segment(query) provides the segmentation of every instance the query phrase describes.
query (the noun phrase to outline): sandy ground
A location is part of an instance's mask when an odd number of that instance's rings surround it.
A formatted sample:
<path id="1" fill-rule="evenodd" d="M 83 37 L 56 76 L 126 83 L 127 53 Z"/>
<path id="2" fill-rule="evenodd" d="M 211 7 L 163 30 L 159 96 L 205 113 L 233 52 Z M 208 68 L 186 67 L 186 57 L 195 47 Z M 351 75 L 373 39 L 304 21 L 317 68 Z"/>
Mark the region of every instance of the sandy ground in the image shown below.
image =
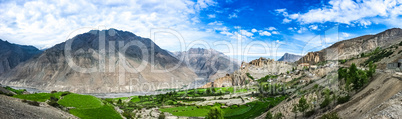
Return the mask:
<path id="1" fill-rule="evenodd" d="M 21 100 L 16 98 L 9 97 L 4 95 L 0 95 L 0 119 L 12 119 L 31 118 L 35 118 L 56 119 L 63 119 L 67 118 L 71 119 L 75 119 L 78 118 L 68 113 L 50 106 L 44 103 L 39 106 L 33 106 L 26 103 L 21 102 Z"/>

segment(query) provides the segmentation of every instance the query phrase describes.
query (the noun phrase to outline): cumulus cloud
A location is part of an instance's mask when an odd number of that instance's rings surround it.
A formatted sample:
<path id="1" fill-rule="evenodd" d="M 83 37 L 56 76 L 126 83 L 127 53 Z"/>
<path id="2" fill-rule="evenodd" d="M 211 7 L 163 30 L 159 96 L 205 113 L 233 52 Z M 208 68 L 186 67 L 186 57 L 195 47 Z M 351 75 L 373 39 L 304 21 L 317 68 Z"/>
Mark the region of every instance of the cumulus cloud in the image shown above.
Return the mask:
<path id="1" fill-rule="evenodd" d="M 272 34 L 281 34 L 277 31 L 272 31 Z"/>
<path id="2" fill-rule="evenodd" d="M 62 1 L 58 2 L 45 0 L 36 0 L 32 1 L 4 1 L 0 3 L 1 10 L 0 11 L 0 38 L 6 40 L 16 43 L 32 45 L 39 47 L 50 47 L 57 43 L 64 42 L 71 32 L 84 27 L 97 27 L 102 24 L 106 28 L 113 28 L 130 31 L 142 37 L 150 37 L 150 30 L 154 28 L 169 28 L 180 32 L 186 40 L 202 36 L 188 35 L 191 34 L 203 34 L 207 32 L 198 30 L 198 26 L 193 24 L 200 22 L 199 18 L 195 17 L 201 10 L 206 9 L 210 6 L 218 5 L 212 0 L 199 0 L 195 2 L 190 0 L 146 1 L 141 0 L 119 1 L 110 0 L 108 1 Z M 217 22 L 216 25 L 223 24 Z"/>
<path id="3" fill-rule="evenodd" d="M 213 21 L 215 22 L 211 22 L 206 25 L 210 25 L 215 26 L 220 26 L 224 24 L 220 21 Z"/>
<path id="4" fill-rule="evenodd" d="M 302 24 L 318 23 L 331 22 L 343 23 L 348 24 L 353 24 L 355 23 L 360 25 L 365 26 L 372 24 L 372 21 L 379 21 L 376 19 L 381 19 L 380 21 L 386 21 L 391 19 L 395 19 L 402 15 L 402 1 L 398 0 L 365 0 L 361 1 L 345 0 L 330 0 L 327 5 L 320 8 L 310 9 L 307 13 L 303 13 L 287 14 L 286 10 L 278 9 L 276 11 L 286 17 L 282 22 L 287 23 L 291 20 L 295 20 Z"/>
<path id="5" fill-rule="evenodd" d="M 240 30 L 240 32 L 241 34 L 246 36 L 249 37 L 253 36 L 254 34 L 245 30 Z"/>
<path id="6" fill-rule="evenodd" d="M 254 33 L 258 31 L 255 29 L 250 30 Z"/>
<path id="7" fill-rule="evenodd" d="M 270 28 L 266 28 L 266 30 L 271 30 L 269 31 L 278 30 L 274 27 L 268 27 Z"/>
<path id="8" fill-rule="evenodd" d="M 272 36 L 270 35 L 272 34 L 267 31 L 263 31 L 258 34 L 261 36 Z"/>
<path id="9" fill-rule="evenodd" d="M 214 14 L 210 14 L 206 16 L 208 16 L 208 18 L 216 18 L 216 15 Z"/>

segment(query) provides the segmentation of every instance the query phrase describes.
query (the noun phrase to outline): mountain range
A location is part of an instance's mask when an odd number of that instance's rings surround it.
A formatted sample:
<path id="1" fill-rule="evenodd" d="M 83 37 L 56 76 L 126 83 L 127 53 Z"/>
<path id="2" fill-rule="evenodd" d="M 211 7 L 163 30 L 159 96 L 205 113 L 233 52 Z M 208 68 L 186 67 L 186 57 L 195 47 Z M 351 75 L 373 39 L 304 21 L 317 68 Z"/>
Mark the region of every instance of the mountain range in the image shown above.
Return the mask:
<path id="1" fill-rule="evenodd" d="M 279 59 L 278 60 L 278 61 L 293 62 L 297 61 L 303 56 L 288 53 L 286 53 Z"/>

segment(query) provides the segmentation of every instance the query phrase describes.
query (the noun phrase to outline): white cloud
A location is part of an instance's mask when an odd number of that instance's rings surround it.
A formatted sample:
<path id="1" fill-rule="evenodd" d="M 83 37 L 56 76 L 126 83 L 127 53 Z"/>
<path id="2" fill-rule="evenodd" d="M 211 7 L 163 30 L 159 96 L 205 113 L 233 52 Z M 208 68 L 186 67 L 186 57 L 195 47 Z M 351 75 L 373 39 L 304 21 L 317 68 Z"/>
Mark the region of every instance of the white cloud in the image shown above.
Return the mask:
<path id="1" fill-rule="evenodd" d="M 254 33 L 258 31 L 255 29 L 250 30 Z"/>
<path id="2" fill-rule="evenodd" d="M 280 34 L 280 33 L 276 31 L 272 31 L 272 34 Z"/>
<path id="3" fill-rule="evenodd" d="M 316 25 L 310 25 L 309 28 L 313 30 L 317 30 L 318 28 L 318 26 Z"/>
<path id="4" fill-rule="evenodd" d="M 206 16 L 208 16 L 208 18 L 216 18 L 216 15 L 214 14 L 210 14 Z"/>
<path id="5" fill-rule="evenodd" d="M 229 14 L 229 18 L 228 16 L 229 19 L 236 18 L 238 17 L 236 13 L 232 13 L 234 14 Z"/>
<path id="6" fill-rule="evenodd" d="M 274 30 L 278 30 L 274 27 L 268 27 L 270 28 L 266 28 L 266 30 L 270 30 L 270 31 Z"/>
<path id="7" fill-rule="evenodd" d="M 241 34 L 246 36 L 249 37 L 253 36 L 254 34 L 245 30 L 240 30 L 240 32 Z"/>
<path id="8" fill-rule="evenodd" d="M 215 22 L 211 22 L 206 25 L 220 26 L 224 24 L 220 21 L 213 21 Z"/>
<path id="9" fill-rule="evenodd" d="M 260 32 L 259 35 L 262 36 L 272 36 L 270 35 L 272 34 L 267 31 L 262 31 L 264 32 Z"/>
<path id="10" fill-rule="evenodd" d="M 210 6 L 218 5 L 213 0 L 200 0 L 194 3 L 192 0 L 168 1 L 144 1 L 140 0 L 122 1 L 72 1 L 59 1 L 61 2 L 42 0 L 36 0 L 34 1 L 6 1 L 0 2 L 0 15 L 0 38 L 15 43 L 29 45 L 33 45 L 37 47 L 49 47 L 61 42 L 64 42 L 71 32 L 84 27 L 96 27 L 103 25 L 107 28 L 115 28 L 132 32 L 142 37 L 150 37 L 150 30 L 154 28 L 169 28 L 180 32 L 185 39 L 195 39 L 203 36 L 187 35 L 188 34 L 202 34 L 209 36 L 205 31 L 199 31 L 199 26 L 195 24 L 201 22 L 197 17 L 201 9 L 206 9 Z M 89 30 L 79 31 L 86 32 Z M 218 25 L 223 23 L 216 23 Z"/>
<path id="11" fill-rule="evenodd" d="M 281 23 L 287 23 L 291 22 L 291 20 L 287 18 L 283 19 L 283 22 Z"/>
<path id="12" fill-rule="evenodd" d="M 329 22 L 333 22 L 349 24 L 355 24 L 353 23 L 359 24 L 362 26 L 366 26 L 372 24 L 372 21 L 382 21 L 386 24 L 393 24 L 389 23 L 383 21 L 396 20 L 402 13 L 402 1 L 398 0 L 384 0 L 386 1 L 378 0 L 357 1 L 349 0 L 330 0 L 327 5 L 321 8 L 311 9 L 305 13 L 298 13 L 287 15 L 288 14 L 283 14 L 286 18 L 282 21 L 287 24 L 290 20 L 296 20 L 302 24 L 318 23 Z M 277 10 L 278 13 L 284 13 L 284 10 Z M 380 18 L 382 20 L 376 20 Z"/>

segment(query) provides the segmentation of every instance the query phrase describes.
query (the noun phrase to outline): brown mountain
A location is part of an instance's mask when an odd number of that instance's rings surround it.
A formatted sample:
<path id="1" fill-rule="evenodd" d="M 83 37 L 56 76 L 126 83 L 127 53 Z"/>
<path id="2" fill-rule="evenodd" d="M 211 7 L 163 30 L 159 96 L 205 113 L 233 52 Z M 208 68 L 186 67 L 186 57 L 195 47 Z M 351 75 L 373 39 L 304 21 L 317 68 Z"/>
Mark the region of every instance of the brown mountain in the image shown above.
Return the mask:
<path id="1" fill-rule="evenodd" d="M 11 71 L 4 74 L 0 77 L 0 81 L 2 84 L 15 86 L 30 87 L 46 90 L 66 90 L 81 93 L 95 93 L 118 92 L 145 91 L 152 91 L 163 88 L 179 88 L 187 83 L 191 83 L 196 78 L 196 74 L 184 65 L 180 64 L 180 60 L 172 56 L 166 51 L 162 49 L 149 39 L 140 37 L 130 32 L 113 29 L 107 30 L 93 30 L 86 33 L 75 36 L 75 37 L 46 50 L 42 54 L 19 65 Z"/>
<path id="2" fill-rule="evenodd" d="M 278 60 L 278 61 L 293 62 L 294 62 L 300 59 L 302 56 L 288 53 L 286 53 L 279 59 Z"/>
<path id="3" fill-rule="evenodd" d="M 402 41 L 402 29 L 398 28 L 393 28 L 384 31 L 380 33 L 373 35 L 366 35 L 346 40 L 340 41 L 332 45 L 331 46 L 316 52 L 310 52 L 306 55 L 301 58 L 296 62 L 301 63 L 307 63 L 314 64 L 323 61 L 327 60 L 331 60 L 348 59 L 359 54 L 370 51 L 378 47 L 387 47 L 393 44 L 394 44 L 398 43 Z"/>
<path id="4" fill-rule="evenodd" d="M 22 62 L 23 62 L 31 58 L 36 55 L 40 54 L 42 51 L 32 46 L 20 45 L 9 43 L 8 41 L 4 41 L 0 39 L 0 75 L 12 69 Z"/>
<path id="5" fill-rule="evenodd" d="M 187 51 L 181 52 L 175 52 L 176 57 L 183 60 L 187 66 L 195 72 L 199 78 L 203 78 L 212 81 L 227 74 L 232 73 L 240 67 L 237 62 L 222 53 L 212 49 L 195 48 L 191 48 Z"/>

